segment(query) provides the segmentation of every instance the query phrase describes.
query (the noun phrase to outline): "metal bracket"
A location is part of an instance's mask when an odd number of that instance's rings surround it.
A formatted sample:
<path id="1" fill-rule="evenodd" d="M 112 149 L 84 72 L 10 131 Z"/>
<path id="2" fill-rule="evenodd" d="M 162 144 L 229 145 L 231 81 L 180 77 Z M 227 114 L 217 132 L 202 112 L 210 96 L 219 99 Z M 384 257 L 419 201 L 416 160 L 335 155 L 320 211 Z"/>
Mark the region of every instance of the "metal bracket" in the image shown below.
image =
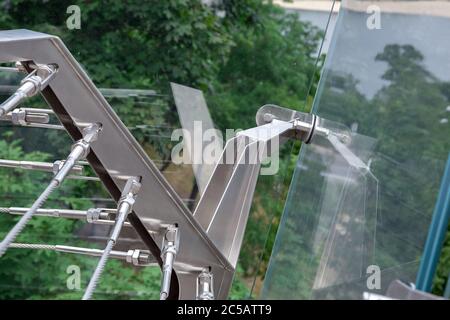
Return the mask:
<path id="1" fill-rule="evenodd" d="M 210 271 L 208 267 L 202 270 L 197 279 L 197 295 L 196 299 L 199 300 L 213 300 L 215 299 L 214 294 L 214 281 L 213 275 Z"/>
<path id="2" fill-rule="evenodd" d="M 10 117 L 12 124 L 18 125 L 27 126 L 33 123 L 43 124 L 47 124 L 49 121 L 49 114 L 42 112 L 33 112 L 32 109 L 26 108 L 18 108 L 7 114 L 6 113 L 6 118 Z"/>
<path id="3" fill-rule="evenodd" d="M 228 141 L 205 190 L 194 212 L 194 216 L 214 243 L 228 259 L 234 268 L 236 266 L 242 241 L 261 165 L 264 160 L 273 155 L 277 156 L 280 145 L 290 138 L 298 139 L 308 144 L 316 134 L 327 134 L 326 130 L 318 127 L 319 118 L 314 115 L 291 110 L 274 105 L 266 105 L 260 108 L 256 116 L 257 127 L 239 132 L 237 136 Z"/>

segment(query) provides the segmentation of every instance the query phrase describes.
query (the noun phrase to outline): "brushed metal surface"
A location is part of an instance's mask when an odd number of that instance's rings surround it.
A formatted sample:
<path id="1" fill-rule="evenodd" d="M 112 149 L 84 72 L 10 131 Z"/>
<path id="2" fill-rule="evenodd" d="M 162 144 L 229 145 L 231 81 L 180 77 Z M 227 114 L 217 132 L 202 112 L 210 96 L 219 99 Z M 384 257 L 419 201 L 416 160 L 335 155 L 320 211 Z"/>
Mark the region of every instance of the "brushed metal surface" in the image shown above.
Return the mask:
<path id="1" fill-rule="evenodd" d="M 236 267 L 237 262 L 247 222 L 255 188 L 260 171 L 261 161 L 267 156 L 273 151 L 278 151 L 279 144 L 284 143 L 293 130 L 293 123 L 282 121 L 274 120 L 270 123 L 239 132 L 236 137 L 228 141 L 208 184 L 194 212 L 194 216 L 220 251 L 224 254 L 233 267 Z"/>

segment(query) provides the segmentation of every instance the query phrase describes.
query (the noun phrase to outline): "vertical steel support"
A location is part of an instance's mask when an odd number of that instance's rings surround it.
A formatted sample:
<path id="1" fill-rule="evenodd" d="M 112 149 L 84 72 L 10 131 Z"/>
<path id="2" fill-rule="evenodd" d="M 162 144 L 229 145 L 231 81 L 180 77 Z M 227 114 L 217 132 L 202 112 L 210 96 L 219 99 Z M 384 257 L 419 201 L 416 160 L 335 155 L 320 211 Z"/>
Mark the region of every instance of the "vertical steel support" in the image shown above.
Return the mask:
<path id="1" fill-rule="evenodd" d="M 434 211 L 432 221 L 429 230 L 417 277 L 416 282 L 416 288 L 423 291 L 430 292 L 432 287 L 432 282 L 436 271 L 437 265 L 449 223 L 450 215 L 450 153 L 442 181 L 439 194 Z"/>
<path id="2" fill-rule="evenodd" d="M 446 287 L 444 293 L 444 297 L 448 299 L 450 299 L 450 273 L 449 271 Z"/>

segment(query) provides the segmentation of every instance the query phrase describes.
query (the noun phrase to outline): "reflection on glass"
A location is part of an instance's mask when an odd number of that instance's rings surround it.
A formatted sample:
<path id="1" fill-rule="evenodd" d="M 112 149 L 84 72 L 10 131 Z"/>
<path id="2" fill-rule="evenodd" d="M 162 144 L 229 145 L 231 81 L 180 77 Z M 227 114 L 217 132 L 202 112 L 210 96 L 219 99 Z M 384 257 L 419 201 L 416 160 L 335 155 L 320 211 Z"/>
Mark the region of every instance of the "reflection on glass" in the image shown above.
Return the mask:
<path id="1" fill-rule="evenodd" d="M 196 179 L 196 184 L 198 187 L 198 191 L 201 195 L 205 189 L 214 170 L 223 148 L 223 143 L 221 134 L 214 126 L 202 91 L 175 83 L 171 83 L 171 87 L 174 100 L 181 123 L 183 127 L 183 151 L 188 153 Z M 204 153 L 207 148 L 219 151 L 212 154 L 209 158 Z"/>
<path id="2" fill-rule="evenodd" d="M 376 2 L 380 10 L 380 28 L 367 24 L 369 1 L 345 1 L 342 6 L 333 41 L 327 59 L 314 105 L 315 114 L 349 128 L 350 139 L 339 139 L 336 135 L 317 137 L 312 144 L 303 146 L 292 182 L 263 289 L 263 298 L 288 299 L 331 299 L 340 298 L 361 299 L 364 290 L 383 294 L 394 279 L 414 282 L 450 145 L 450 127 L 448 123 L 450 99 L 450 69 L 448 33 L 450 29 L 450 1 L 407 2 Z M 379 268 L 381 272 L 379 289 L 372 276 Z M 333 132 L 336 128 L 324 122 L 323 126 Z"/>
<path id="3" fill-rule="evenodd" d="M 179 117 L 175 105 L 173 96 L 160 94 L 152 90 L 101 89 L 102 92 L 114 110 L 121 119 L 126 119 L 125 124 L 133 135 L 143 148 L 151 159 L 169 182 L 188 207 L 192 209 L 196 202 L 198 196 L 193 169 L 191 164 L 176 164 L 172 161 L 171 156 L 172 149 L 179 141 L 172 141 L 172 132 L 177 129 L 181 128 Z"/>

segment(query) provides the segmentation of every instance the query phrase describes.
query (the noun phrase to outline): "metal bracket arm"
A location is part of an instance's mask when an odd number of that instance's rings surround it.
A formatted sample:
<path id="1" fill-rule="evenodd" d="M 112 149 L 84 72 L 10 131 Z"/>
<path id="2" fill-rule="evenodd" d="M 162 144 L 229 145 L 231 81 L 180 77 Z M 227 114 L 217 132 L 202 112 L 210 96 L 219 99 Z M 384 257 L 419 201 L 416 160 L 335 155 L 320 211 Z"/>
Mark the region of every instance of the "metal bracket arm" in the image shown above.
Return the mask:
<path id="1" fill-rule="evenodd" d="M 236 266 L 257 180 L 262 162 L 271 156 L 278 157 L 279 146 L 290 138 L 298 139 L 308 144 L 315 134 L 326 134 L 325 130 L 317 129 L 318 117 L 312 114 L 303 113 L 283 108 L 273 105 L 267 105 L 260 108 L 256 117 L 257 127 L 241 131 L 233 138 L 228 141 L 201 198 L 194 212 L 194 216 L 214 243 L 228 259 L 234 268 Z"/>

